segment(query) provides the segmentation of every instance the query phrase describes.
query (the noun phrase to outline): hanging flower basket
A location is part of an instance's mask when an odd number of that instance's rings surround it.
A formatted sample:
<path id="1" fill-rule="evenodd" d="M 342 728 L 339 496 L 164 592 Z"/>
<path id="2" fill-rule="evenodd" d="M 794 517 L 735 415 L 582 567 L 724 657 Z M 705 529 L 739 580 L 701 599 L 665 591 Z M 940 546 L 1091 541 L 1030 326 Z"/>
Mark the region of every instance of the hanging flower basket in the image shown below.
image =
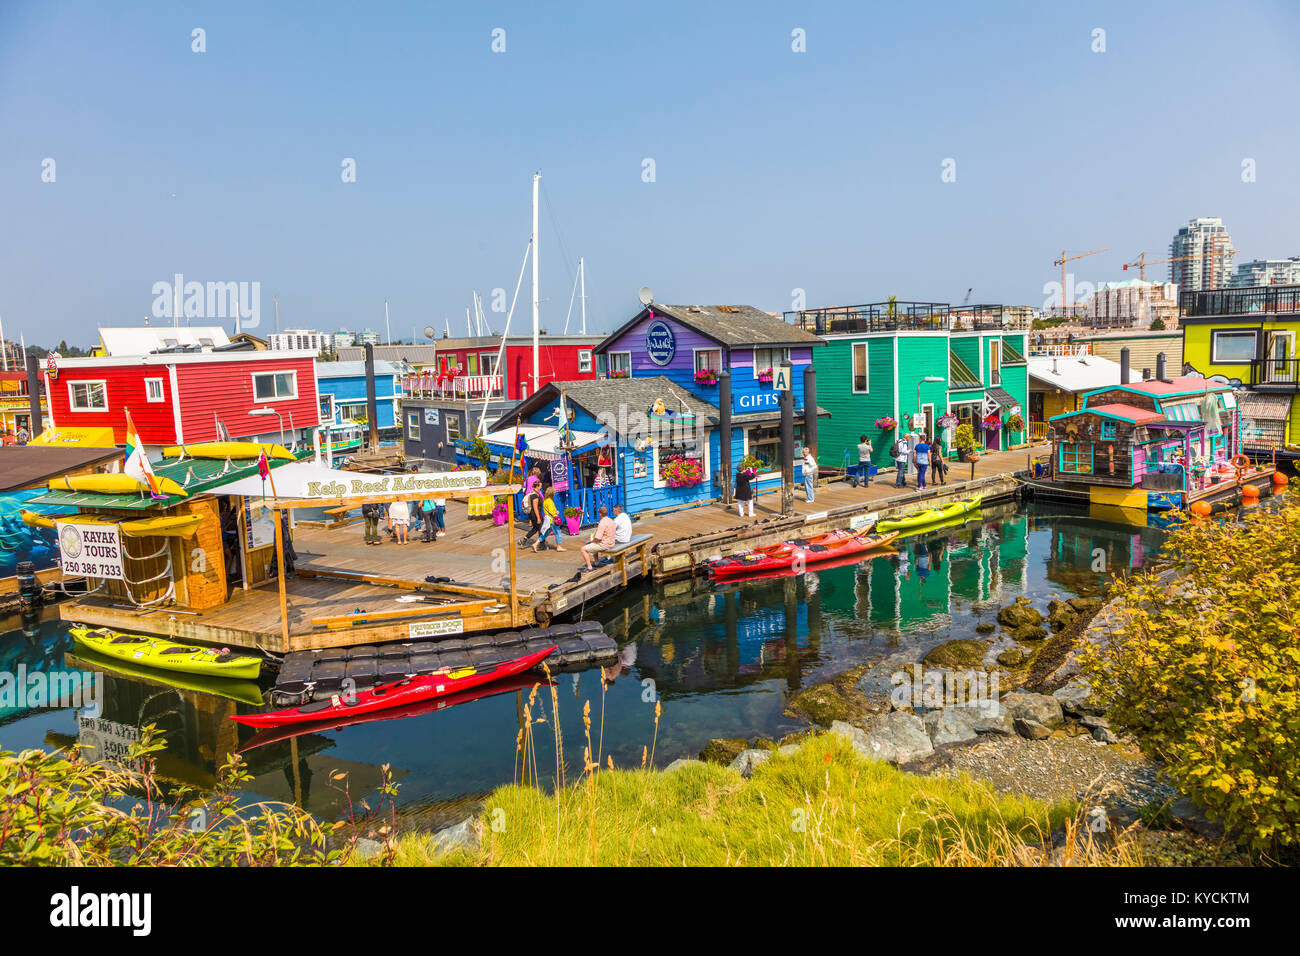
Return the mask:
<path id="1" fill-rule="evenodd" d="M 774 374 L 773 369 L 770 367 L 765 370 L 759 372 L 757 377 L 759 382 L 766 383 L 771 383 L 774 378 Z"/>
<path id="2" fill-rule="evenodd" d="M 718 381 L 717 373 L 711 369 L 702 369 L 695 372 L 694 379 L 697 384 L 704 385 L 716 385 Z"/>
<path id="3" fill-rule="evenodd" d="M 940 428 L 944 428 L 955 427 L 959 424 L 960 420 L 957 415 L 950 413 L 946 413 L 937 419 L 936 426 Z"/>
<path id="4" fill-rule="evenodd" d="M 897 425 L 897 421 L 891 416 L 884 416 L 875 420 L 875 425 L 879 428 L 886 431 L 893 430 Z"/>
<path id="5" fill-rule="evenodd" d="M 688 487 L 698 485 L 704 480 L 704 472 L 702 463 L 698 459 L 683 457 L 672 459 L 662 466 L 662 473 L 665 484 L 669 487 Z"/>
<path id="6" fill-rule="evenodd" d="M 1024 421 L 1021 415 L 1017 414 L 1014 414 L 1009 417 L 1006 424 L 1008 428 L 1013 431 L 1020 431 L 1024 430 Z"/>
<path id="7" fill-rule="evenodd" d="M 982 426 L 989 431 L 997 431 L 1001 429 L 1002 423 L 1000 419 L 995 415 L 991 415 L 983 419 Z"/>

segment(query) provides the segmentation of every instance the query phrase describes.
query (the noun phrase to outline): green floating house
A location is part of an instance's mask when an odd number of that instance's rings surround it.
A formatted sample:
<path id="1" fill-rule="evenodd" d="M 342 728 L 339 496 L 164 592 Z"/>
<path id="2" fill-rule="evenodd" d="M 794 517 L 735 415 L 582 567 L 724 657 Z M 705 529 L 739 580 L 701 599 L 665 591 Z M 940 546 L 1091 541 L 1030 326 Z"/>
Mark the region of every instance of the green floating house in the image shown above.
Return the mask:
<path id="1" fill-rule="evenodd" d="M 873 462 L 882 469 L 892 466 L 891 447 L 910 422 L 924 423 L 924 431 L 939 438 L 947 458 L 956 458 L 956 425 L 971 424 L 978 444 L 990 450 L 1004 450 L 1026 444 L 1028 403 L 1027 332 L 1012 319 L 1010 310 L 998 305 L 950 306 L 944 303 L 892 301 L 785 313 L 787 321 L 826 340 L 827 346 L 816 351 L 814 362 L 818 378 L 818 403 L 832 415 L 819 425 L 818 460 L 825 468 L 857 463 L 859 437 L 865 433 L 874 445 Z M 1022 421 L 1019 430 L 1007 426 L 1014 415 Z M 954 426 L 945 429 L 944 418 Z"/>

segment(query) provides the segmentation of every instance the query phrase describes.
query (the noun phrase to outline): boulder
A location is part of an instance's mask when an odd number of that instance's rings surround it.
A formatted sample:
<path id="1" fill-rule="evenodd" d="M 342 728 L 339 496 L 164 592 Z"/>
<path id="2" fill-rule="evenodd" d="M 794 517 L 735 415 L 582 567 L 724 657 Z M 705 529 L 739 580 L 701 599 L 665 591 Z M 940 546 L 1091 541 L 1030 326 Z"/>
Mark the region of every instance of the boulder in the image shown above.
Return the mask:
<path id="1" fill-rule="evenodd" d="M 977 701 L 960 705 L 954 709 L 964 712 L 973 730 L 979 733 L 992 733 L 1008 735 L 1014 733 L 1013 722 L 1004 705 L 997 701 Z"/>
<path id="2" fill-rule="evenodd" d="M 776 753 L 781 756 L 790 756 L 799 752 L 802 745 L 795 743 L 781 745 L 777 748 Z"/>
<path id="3" fill-rule="evenodd" d="M 757 766 L 771 759 L 773 750 L 746 749 L 739 754 L 730 765 L 730 769 L 737 771 L 745 778 L 749 778 Z"/>
<path id="4" fill-rule="evenodd" d="M 1078 613 L 1089 613 L 1096 610 L 1102 606 L 1102 599 L 1095 597 L 1075 597 L 1069 599 L 1066 603 Z"/>
<path id="5" fill-rule="evenodd" d="M 1040 625 L 1043 619 L 1041 613 L 1030 605 L 1028 599 L 1020 598 L 1014 603 L 1003 608 L 998 612 L 997 621 L 1006 627 L 1013 629 L 1028 625 Z"/>
<path id="6" fill-rule="evenodd" d="M 923 724 L 930 737 L 932 744 L 936 746 L 973 740 L 977 737 L 970 708 L 952 707 L 928 712 L 922 719 Z"/>
<path id="7" fill-rule="evenodd" d="M 713 738 L 699 754 L 699 759 L 708 763 L 713 763 L 725 766 L 731 764 L 739 754 L 749 748 L 749 742 L 744 738 Z"/>
<path id="8" fill-rule="evenodd" d="M 892 763 L 897 765 L 926 756 L 933 752 L 933 746 L 921 719 L 912 714 L 901 711 L 895 711 L 872 719 L 865 730 L 837 721 L 832 726 L 831 731 L 847 736 L 854 747 L 864 758 Z"/>
<path id="9" fill-rule="evenodd" d="M 989 644 L 985 642 L 965 639 L 958 639 L 945 642 L 931 649 L 923 659 L 924 663 L 933 667 L 957 669 L 967 669 L 981 666 Z"/>
<path id="10" fill-rule="evenodd" d="M 705 766 L 704 762 L 698 759 L 686 758 L 680 758 L 673 761 L 663 769 L 662 773 L 671 773 L 686 767 L 697 766 Z"/>
<path id="11" fill-rule="evenodd" d="M 1022 692 L 1013 692 L 1002 696 L 1001 703 L 1013 721 L 1020 718 L 1036 722 L 1052 731 L 1064 725 L 1064 717 L 1061 703 L 1054 696 Z"/>
<path id="12" fill-rule="evenodd" d="M 1078 613 L 1065 602 L 1052 602 L 1059 603 L 1059 607 L 1049 610 L 1048 622 L 1052 630 L 1059 632 L 1073 624 L 1078 618 Z"/>
<path id="13" fill-rule="evenodd" d="M 429 851 L 431 855 L 436 855 L 459 849 L 475 852 L 479 849 L 480 836 L 474 818 L 467 818 L 456 825 L 440 830 L 433 834 L 429 841 Z"/>
<path id="14" fill-rule="evenodd" d="M 1052 731 L 1037 721 L 1020 717 L 1014 719 L 1013 726 L 1016 733 L 1025 738 L 1033 740 L 1043 739 L 1050 736 Z"/>
<path id="15" fill-rule="evenodd" d="M 1096 726 L 1090 729 L 1093 739 L 1105 744 L 1116 744 L 1120 743 L 1120 738 L 1112 731 L 1108 727 Z"/>
<path id="16" fill-rule="evenodd" d="M 386 849 L 386 843 L 363 837 L 357 839 L 352 849 L 352 854 L 355 859 L 364 860 L 376 858 L 382 855 Z"/>
<path id="17" fill-rule="evenodd" d="M 1092 692 L 1090 687 L 1086 682 L 1076 680 L 1054 691 L 1052 695 L 1060 704 L 1064 712 L 1073 716 L 1096 715 L 1103 713 L 1104 709 L 1092 699 Z"/>
<path id="18" fill-rule="evenodd" d="M 1018 647 L 1013 647 L 1005 650 L 998 654 L 996 659 L 998 664 L 1007 667 L 1015 667 L 1020 665 L 1025 659 L 1025 654 L 1024 650 Z"/>
<path id="19" fill-rule="evenodd" d="M 991 633 L 996 629 L 996 625 L 992 623 L 983 623 L 976 625 L 975 629 L 978 634 L 987 634 Z"/>
<path id="20" fill-rule="evenodd" d="M 1019 642 L 1038 640 L 1048 637 L 1048 631 L 1040 624 L 1024 624 L 1014 628 L 1011 632 L 1012 639 Z"/>

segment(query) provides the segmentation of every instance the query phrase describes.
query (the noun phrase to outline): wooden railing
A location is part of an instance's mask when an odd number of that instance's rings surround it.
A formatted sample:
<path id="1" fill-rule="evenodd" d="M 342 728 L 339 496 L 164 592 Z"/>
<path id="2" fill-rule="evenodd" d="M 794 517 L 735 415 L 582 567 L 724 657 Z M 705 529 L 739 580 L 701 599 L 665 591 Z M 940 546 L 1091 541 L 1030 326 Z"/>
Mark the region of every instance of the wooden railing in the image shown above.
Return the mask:
<path id="1" fill-rule="evenodd" d="M 1047 422 L 1037 421 L 1030 421 L 1028 424 L 1028 432 L 1030 443 L 1042 442 L 1047 440 L 1049 432 L 1049 426 Z"/>

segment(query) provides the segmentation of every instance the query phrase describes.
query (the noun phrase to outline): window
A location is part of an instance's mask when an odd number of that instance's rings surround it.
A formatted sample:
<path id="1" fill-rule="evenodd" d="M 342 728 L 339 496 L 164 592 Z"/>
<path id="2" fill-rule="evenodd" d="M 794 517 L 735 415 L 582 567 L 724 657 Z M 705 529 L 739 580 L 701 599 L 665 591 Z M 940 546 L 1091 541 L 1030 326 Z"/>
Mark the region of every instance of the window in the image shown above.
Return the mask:
<path id="1" fill-rule="evenodd" d="M 670 487 L 691 487 L 709 480 L 709 467 L 707 455 L 708 440 L 703 439 L 694 442 L 666 443 L 654 447 L 656 467 L 654 482 L 655 488 Z"/>
<path id="2" fill-rule="evenodd" d="M 869 392 L 868 360 L 868 347 L 866 342 L 859 342 L 852 345 L 853 393 L 865 393 Z"/>
<path id="3" fill-rule="evenodd" d="M 418 411 L 412 411 L 408 413 L 407 432 L 407 438 L 417 440 L 420 438 L 420 416 Z"/>
<path id="4" fill-rule="evenodd" d="M 623 378 L 630 377 L 631 369 L 631 351 L 609 352 L 609 378 Z"/>
<path id="5" fill-rule="evenodd" d="M 722 371 L 722 354 L 720 348 L 695 349 L 694 356 L 694 372 L 710 371 L 716 374 Z"/>
<path id="6" fill-rule="evenodd" d="M 1104 440 L 1113 440 L 1117 438 L 1117 421 L 1103 420 L 1101 423 L 1101 438 Z"/>
<path id="7" fill-rule="evenodd" d="M 1245 364 L 1255 359 L 1257 346 L 1257 333 L 1253 331 L 1214 331 L 1212 335 L 1212 363 L 1230 363 Z"/>
<path id="8" fill-rule="evenodd" d="M 474 375 L 478 374 L 478 362 L 477 364 L 478 355 L 474 353 L 468 353 L 466 357 L 467 361 L 467 375 Z"/>
<path id="9" fill-rule="evenodd" d="M 493 353 L 480 353 L 480 366 L 482 375 L 491 375 L 496 374 L 497 366 L 497 355 Z"/>
<path id="10" fill-rule="evenodd" d="M 148 402 L 164 402 L 164 394 L 163 381 L 160 377 L 155 379 L 146 379 L 145 383 L 146 397 Z"/>
<path id="11" fill-rule="evenodd" d="M 780 456 L 780 426 L 755 426 L 747 432 L 747 453 L 758 459 L 765 469 L 779 469 L 781 465 Z M 795 423 L 793 435 L 795 448 L 803 447 L 803 424 Z"/>
<path id="12" fill-rule="evenodd" d="M 578 351 L 578 369 L 580 373 L 590 373 L 592 370 L 592 351 L 589 349 L 583 349 Z"/>
<path id="13" fill-rule="evenodd" d="M 106 383 L 102 381 L 88 381 L 86 382 L 70 382 L 68 386 L 70 408 L 75 411 L 107 411 L 106 390 Z"/>
<path id="14" fill-rule="evenodd" d="M 459 419 L 456 415 L 447 414 L 445 422 L 446 436 L 447 444 L 451 444 L 460 438 Z"/>
<path id="15" fill-rule="evenodd" d="M 789 348 L 755 348 L 753 352 L 754 356 L 754 377 L 770 369 L 774 369 L 778 366 L 788 363 L 789 359 Z"/>
<path id="16" fill-rule="evenodd" d="M 1060 469 L 1063 473 L 1086 474 L 1093 474 L 1093 443 L 1061 443 L 1060 448 Z"/>
<path id="17" fill-rule="evenodd" d="M 999 386 L 1001 382 L 1001 378 L 1000 373 L 1001 369 L 1002 343 L 1000 339 L 995 339 L 990 342 L 990 355 L 989 384 L 993 386 Z"/>
<path id="18" fill-rule="evenodd" d="M 609 363 L 608 356 L 604 353 L 600 353 L 595 356 L 596 374 L 598 378 L 604 378 L 608 377 Z"/>
<path id="19" fill-rule="evenodd" d="M 253 374 L 254 395 L 256 400 L 264 401 L 288 400 L 297 398 L 296 371 L 282 372 L 258 373 Z"/>

